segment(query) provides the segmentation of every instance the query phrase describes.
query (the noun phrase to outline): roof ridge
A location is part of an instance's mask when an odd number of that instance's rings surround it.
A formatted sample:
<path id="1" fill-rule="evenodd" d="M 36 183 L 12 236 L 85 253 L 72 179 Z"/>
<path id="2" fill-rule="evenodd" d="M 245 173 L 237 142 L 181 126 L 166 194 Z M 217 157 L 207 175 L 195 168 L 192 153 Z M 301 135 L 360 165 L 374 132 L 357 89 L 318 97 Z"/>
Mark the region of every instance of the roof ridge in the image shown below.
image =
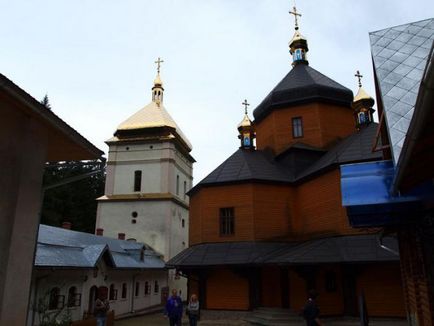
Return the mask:
<path id="1" fill-rule="evenodd" d="M 392 26 L 391 26 L 377 30 L 369 32 L 369 35 L 382 31 L 392 29 L 398 27 L 409 25 L 411 25 L 417 23 L 421 23 L 419 22 L 434 20 L 434 18 L 426 18 L 428 19 L 423 19 L 416 21 L 408 23 L 400 24 Z"/>

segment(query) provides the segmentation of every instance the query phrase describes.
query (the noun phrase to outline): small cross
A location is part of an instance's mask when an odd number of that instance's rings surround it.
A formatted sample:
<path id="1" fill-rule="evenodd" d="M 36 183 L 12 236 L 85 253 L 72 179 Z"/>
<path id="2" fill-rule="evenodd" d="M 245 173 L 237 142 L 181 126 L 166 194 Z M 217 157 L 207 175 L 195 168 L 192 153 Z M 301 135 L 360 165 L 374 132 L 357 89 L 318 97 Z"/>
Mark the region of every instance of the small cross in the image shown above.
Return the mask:
<path id="1" fill-rule="evenodd" d="M 290 14 L 294 15 L 295 19 L 295 30 L 298 30 L 299 26 L 298 28 L 298 17 L 299 17 L 303 16 L 299 13 L 298 13 L 296 8 L 294 5 L 293 10 L 294 11 L 289 11 Z"/>
<path id="2" fill-rule="evenodd" d="M 354 76 L 358 78 L 359 87 L 362 87 L 361 78 L 364 76 L 360 74 L 359 70 L 357 70 L 355 75 Z"/>
<path id="3" fill-rule="evenodd" d="M 245 107 L 245 114 L 247 114 L 247 107 L 251 104 L 248 103 L 246 99 L 245 99 L 243 103 L 242 101 L 242 105 L 246 106 Z"/>
<path id="4" fill-rule="evenodd" d="M 154 62 L 157 64 L 157 72 L 159 75 L 160 71 L 160 64 L 164 62 L 164 61 L 160 59 L 160 58 L 159 56 L 157 61 Z"/>

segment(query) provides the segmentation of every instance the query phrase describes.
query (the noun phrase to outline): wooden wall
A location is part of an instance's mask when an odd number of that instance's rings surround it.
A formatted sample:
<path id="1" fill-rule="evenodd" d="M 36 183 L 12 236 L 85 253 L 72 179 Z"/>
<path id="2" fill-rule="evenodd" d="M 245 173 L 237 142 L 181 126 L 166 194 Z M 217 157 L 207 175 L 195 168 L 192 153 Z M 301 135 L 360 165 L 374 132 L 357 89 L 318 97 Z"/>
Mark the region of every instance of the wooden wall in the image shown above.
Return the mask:
<path id="1" fill-rule="evenodd" d="M 276 110 L 272 112 L 265 118 L 256 124 L 256 130 L 257 136 L 256 140 L 257 148 L 261 150 L 266 148 L 270 148 L 277 154 L 284 150 L 291 144 L 295 142 L 300 142 L 314 146 L 324 148 L 329 146 L 336 141 L 349 135 L 355 131 L 355 124 L 352 109 L 331 104 L 317 103 L 311 103 L 288 108 Z M 303 128 L 304 136 L 301 138 L 293 138 L 292 133 L 292 117 L 302 117 L 303 121 Z"/>
<path id="2" fill-rule="evenodd" d="M 261 285 L 262 293 L 261 300 L 262 306 L 267 307 L 281 307 L 282 303 L 281 296 L 281 281 L 280 283 L 281 277 L 280 268 L 276 266 L 270 266 L 262 268 L 261 273 L 261 280 L 262 284 Z"/>
<path id="3" fill-rule="evenodd" d="M 365 296 L 368 313 L 370 316 L 387 317 L 397 317 L 395 316 L 406 317 L 403 294 L 399 262 L 394 263 L 380 263 L 361 266 L 360 273 L 357 277 L 357 288 L 358 296 L 363 291 Z"/>
<path id="4" fill-rule="evenodd" d="M 209 274 L 207 278 L 206 293 L 206 301 L 207 309 L 238 310 L 249 310 L 249 287 L 247 279 L 240 276 L 229 269 L 225 268 L 214 268 L 209 270 Z"/>

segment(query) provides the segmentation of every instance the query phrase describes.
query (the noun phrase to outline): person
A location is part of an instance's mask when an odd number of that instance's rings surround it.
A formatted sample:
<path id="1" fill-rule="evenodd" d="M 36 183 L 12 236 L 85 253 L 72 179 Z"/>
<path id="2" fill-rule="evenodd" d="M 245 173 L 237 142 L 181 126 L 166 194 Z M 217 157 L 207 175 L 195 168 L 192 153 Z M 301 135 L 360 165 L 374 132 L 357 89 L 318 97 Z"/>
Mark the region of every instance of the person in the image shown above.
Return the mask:
<path id="1" fill-rule="evenodd" d="M 170 326 L 182 326 L 182 318 L 183 308 L 182 299 L 177 295 L 177 291 L 176 289 L 172 289 L 172 294 L 166 302 L 165 311 L 166 316 L 169 318 Z"/>
<path id="2" fill-rule="evenodd" d="M 104 291 L 99 291 L 98 296 L 98 297 L 95 302 L 94 314 L 96 318 L 97 324 L 97 326 L 104 326 L 106 325 L 107 313 L 109 311 L 110 307 L 109 302 L 103 292 Z"/>
<path id="3" fill-rule="evenodd" d="M 196 295 L 194 294 L 193 294 L 188 304 L 186 312 L 188 314 L 189 320 L 189 325 L 192 326 L 197 326 L 197 322 L 199 318 L 199 314 L 200 312 L 199 307 L 199 303 Z"/>
<path id="4" fill-rule="evenodd" d="M 307 302 L 304 307 L 302 313 L 303 316 L 306 321 L 306 325 L 309 326 L 322 326 L 322 324 L 319 318 L 320 311 L 316 303 L 317 294 L 316 291 L 312 290 L 308 292 L 308 298 Z"/>

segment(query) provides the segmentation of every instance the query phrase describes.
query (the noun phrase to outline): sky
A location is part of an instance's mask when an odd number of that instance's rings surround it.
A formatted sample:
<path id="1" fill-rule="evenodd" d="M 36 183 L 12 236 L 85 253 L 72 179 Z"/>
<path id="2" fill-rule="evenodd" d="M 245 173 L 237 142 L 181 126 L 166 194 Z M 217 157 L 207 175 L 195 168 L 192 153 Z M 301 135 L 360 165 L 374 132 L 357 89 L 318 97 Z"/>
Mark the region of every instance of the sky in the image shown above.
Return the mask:
<path id="1" fill-rule="evenodd" d="M 242 100 L 248 99 L 250 113 L 291 69 L 291 60 L 288 50 L 288 43 L 294 32 L 294 18 L 287 13 L 294 5 L 293 0 L 121 0 L 42 0 L 36 1 L 14 0 L 0 0 L 0 72 L 38 100 L 48 94 L 52 110 L 81 134 L 106 153 L 108 148 L 104 141 L 110 138 L 119 124 L 151 101 L 151 89 L 156 73 L 155 59 L 162 57 L 161 75 L 165 90 L 164 105 L 193 145 L 192 155 L 197 161 L 194 165 L 194 183 L 198 182 L 239 148 L 237 126 L 243 117 Z M 354 74 L 357 69 L 364 75 L 362 82 L 365 90 L 375 98 L 368 32 L 433 17 L 434 1 L 426 0 L 401 1 L 395 0 L 297 0 L 297 9 L 303 16 L 299 18 L 300 32 L 307 38 L 309 47 L 308 58 L 311 66 L 322 73 L 356 92 L 358 84 Z"/>

